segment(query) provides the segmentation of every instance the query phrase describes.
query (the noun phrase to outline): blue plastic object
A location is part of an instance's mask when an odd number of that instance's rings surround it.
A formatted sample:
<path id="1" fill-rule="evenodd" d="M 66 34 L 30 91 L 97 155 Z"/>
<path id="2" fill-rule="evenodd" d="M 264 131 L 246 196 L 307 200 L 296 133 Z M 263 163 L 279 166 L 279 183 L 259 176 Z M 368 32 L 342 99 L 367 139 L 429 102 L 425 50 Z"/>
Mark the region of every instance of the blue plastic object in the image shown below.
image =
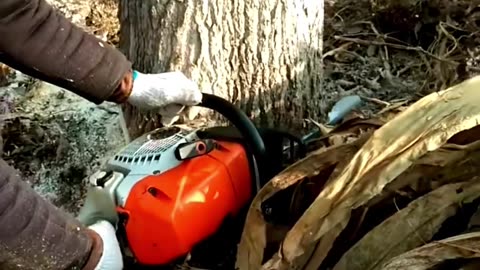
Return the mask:
<path id="1" fill-rule="evenodd" d="M 330 112 L 329 111 L 328 118 L 328 124 L 331 125 L 335 125 L 337 124 L 349 113 L 360 106 L 362 102 L 361 98 L 357 95 L 353 95 L 349 96 L 346 96 L 342 98 L 335 104 Z"/>
<path id="2" fill-rule="evenodd" d="M 133 70 L 133 76 L 132 74 L 133 80 L 134 82 L 136 78 L 137 78 L 138 74 L 139 73 L 135 70 Z"/>

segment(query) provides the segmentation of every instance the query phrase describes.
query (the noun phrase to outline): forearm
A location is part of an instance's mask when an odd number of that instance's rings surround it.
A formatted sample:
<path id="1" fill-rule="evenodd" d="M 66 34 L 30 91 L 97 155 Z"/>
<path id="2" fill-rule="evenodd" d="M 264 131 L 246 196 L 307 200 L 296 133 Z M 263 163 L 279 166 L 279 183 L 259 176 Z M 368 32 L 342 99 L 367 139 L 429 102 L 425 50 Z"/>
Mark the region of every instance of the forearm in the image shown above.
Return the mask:
<path id="1" fill-rule="evenodd" d="M 81 269 L 89 264 L 89 269 L 93 269 L 96 264 L 93 260 L 98 259 L 102 244 L 96 235 L 84 227 L 72 217 L 68 216 L 60 211 L 41 197 L 24 182 L 20 178 L 15 170 L 7 165 L 4 161 L 0 159 L 0 269 Z"/>
<path id="2" fill-rule="evenodd" d="M 129 74 L 131 64 L 121 52 L 77 27 L 56 11 L 43 0 L 0 0 L 0 61 L 14 68 L 27 74 L 72 91 L 96 103 L 107 100 L 123 102 L 131 89 Z"/>

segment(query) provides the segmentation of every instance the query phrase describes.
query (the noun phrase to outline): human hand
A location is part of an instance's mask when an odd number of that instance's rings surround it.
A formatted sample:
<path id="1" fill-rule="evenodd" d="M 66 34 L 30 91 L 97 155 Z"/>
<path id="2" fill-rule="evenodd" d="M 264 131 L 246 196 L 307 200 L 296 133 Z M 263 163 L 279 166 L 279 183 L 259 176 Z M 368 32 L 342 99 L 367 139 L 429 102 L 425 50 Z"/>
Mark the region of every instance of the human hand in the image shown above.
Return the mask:
<path id="1" fill-rule="evenodd" d="M 146 74 L 134 71 L 133 79 L 134 78 L 132 91 L 127 102 L 141 110 L 152 111 L 156 111 L 167 119 L 171 120 L 183 110 L 185 106 L 193 106 L 199 104 L 202 99 L 202 94 L 197 84 L 188 78 L 181 72 L 170 72 L 155 74 Z"/>
<path id="2" fill-rule="evenodd" d="M 116 237 L 116 233 L 115 229 L 112 224 L 108 221 L 104 220 L 100 220 L 93 224 L 88 227 L 88 228 L 93 231 L 101 238 L 103 250 L 100 258 L 94 270 L 123 270 L 123 259 L 121 249 L 118 241 Z"/>

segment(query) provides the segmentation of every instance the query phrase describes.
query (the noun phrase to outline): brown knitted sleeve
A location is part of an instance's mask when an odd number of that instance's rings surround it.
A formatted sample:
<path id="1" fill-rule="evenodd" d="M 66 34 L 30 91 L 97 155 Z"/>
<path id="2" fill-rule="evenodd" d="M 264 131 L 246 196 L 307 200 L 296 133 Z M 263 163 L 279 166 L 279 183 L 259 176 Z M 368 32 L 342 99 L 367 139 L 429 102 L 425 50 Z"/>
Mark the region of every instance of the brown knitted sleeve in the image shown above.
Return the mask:
<path id="1" fill-rule="evenodd" d="M 128 85 L 124 86 L 131 68 L 131 64 L 121 52 L 104 42 L 78 28 L 43 0 L 0 0 L 0 61 L 14 68 L 32 76 L 72 91 L 98 104 L 105 100 L 122 101 L 129 92 Z"/>
<path id="2" fill-rule="evenodd" d="M 45 200 L 32 189 L 19 177 L 17 172 L 0 159 L 0 269 L 42 270 L 47 269 L 80 269 L 88 263 L 91 254 L 98 254 L 94 247 L 100 248 L 90 233 L 88 229 L 82 226 L 77 220 L 61 211 Z"/>

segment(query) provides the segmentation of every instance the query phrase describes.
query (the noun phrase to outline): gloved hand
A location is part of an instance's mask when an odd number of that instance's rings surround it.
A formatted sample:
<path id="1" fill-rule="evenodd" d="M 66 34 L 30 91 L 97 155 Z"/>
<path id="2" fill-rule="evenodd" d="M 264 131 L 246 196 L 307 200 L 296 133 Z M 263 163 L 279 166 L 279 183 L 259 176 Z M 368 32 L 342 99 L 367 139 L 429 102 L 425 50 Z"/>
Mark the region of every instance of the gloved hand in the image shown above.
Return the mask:
<path id="1" fill-rule="evenodd" d="M 197 84 L 188 78 L 181 72 L 169 72 L 157 74 L 146 74 L 135 71 L 133 73 L 133 88 L 127 102 L 141 110 L 151 111 L 155 111 L 162 115 L 163 122 L 171 122 L 176 120 L 175 118 L 184 108 L 184 106 L 191 106 L 199 104 L 202 99 L 202 94 Z"/>
<path id="2" fill-rule="evenodd" d="M 114 227 L 118 221 L 118 215 L 116 211 L 114 203 L 106 190 L 100 187 L 90 187 L 87 194 L 84 205 L 81 209 L 77 218 L 80 222 L 98 234 L 102 240 L 103 246 L 102 256 L 94 270 L 123 270 L 123 259 L 119 243 L 116 237 L 116 231 Z"/>
<path id="3" fill-rule="evenodd" d="M 103 244 L 103 251 L 100 260 L 94 270 L 123 270 L 123 259 L 119 243 L 116 237 L 115 229 L 111 223 L 105 220 L 101 220 L 88 227 L 90 229 L 94 231 L 99 235 L 102 240 Z"/>

